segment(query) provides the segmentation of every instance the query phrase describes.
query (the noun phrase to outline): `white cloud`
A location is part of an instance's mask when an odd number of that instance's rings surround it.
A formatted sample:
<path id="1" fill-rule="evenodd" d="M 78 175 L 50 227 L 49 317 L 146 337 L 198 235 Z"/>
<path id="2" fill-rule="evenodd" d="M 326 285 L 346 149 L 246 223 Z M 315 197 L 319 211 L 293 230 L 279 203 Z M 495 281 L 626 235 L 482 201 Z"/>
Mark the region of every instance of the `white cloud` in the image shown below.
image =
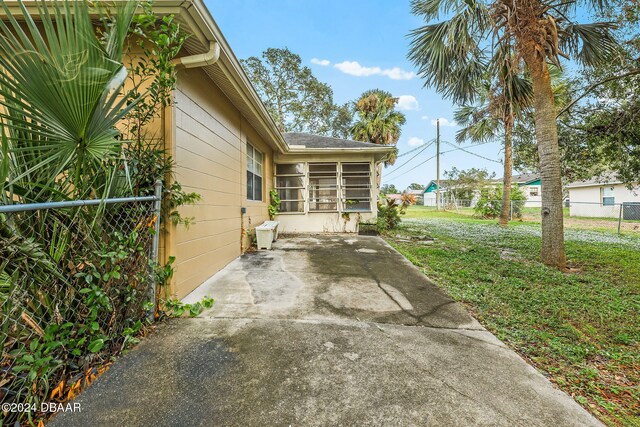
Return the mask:
<path id="1" fill-rule="evenodd" d="M 365 67 L 361 66 L 358 62 L 354 61 L 344 61 L 344 62 L 336 64 L 333 66 L 344 73 L 359 77 L 362 76 L 369 76 L 379 74 L 383 71 L 378 67 Z"/>
<path id="2" fill-rule="evenodd" d="M 454 127 L 458 125 L 454 122 L 456 121 L 451 121 L 446 118 L 439 118 L 440 124 L 441 126 Z M 434 126 L 436 126 L 437 122 L 437 120 L 432 118 L 431 123 Z"/>
<path id="3" fill-rule="evenodd" d="M 406 71 L 396 67 L 389 69 L 383 69 L 379 67 L 367 67 L 363 66 L 356 61 L 345 61 L 334 65 L 334 67 L 346 74 L 361 77 L 365 77 L 375 75 L 381 75 L 386 76 L 393 80 L 409 80 L 415 77 L 415 73 Z"/>
<path id="4" fill-rule="evenodd" d="M 426 120 L 429 119 L 429 116 L 425 115 L 421 117 L 422 120 Z"/>
<path id="5" fill-rule="evenodd" d="M 409 80 L 415 77 L 417 75 L 413 72 L 403 70 L 398 67 L 394 67 L 394 68 L 382 70 L 382 74 L 387 76 L 393 80 Z"/>
<path id="6" fill-rule="evenodd" d="M 410 95 L 399 95 L 398 100 L 397 107 L 402 110 L 419 110 L 419 105 L 417 100 L 414 96 Z"/>
<path id="7" fill-rule="evenodd" d="M 408 145 L 411 146 L 415 147 L 416 146 L 420 146 L 424 144 L 424 140 L 421 138 L 415 137 L 411 137 L 408 141 Z"/>
<path id="8" fill-rule="evenodd" d="M 327 66 L 331 64 L 332 63 L 328 60 L 324 59 L 320 59 L 313 57 L 310 62 L 313 64 L 323 66 Z"/>

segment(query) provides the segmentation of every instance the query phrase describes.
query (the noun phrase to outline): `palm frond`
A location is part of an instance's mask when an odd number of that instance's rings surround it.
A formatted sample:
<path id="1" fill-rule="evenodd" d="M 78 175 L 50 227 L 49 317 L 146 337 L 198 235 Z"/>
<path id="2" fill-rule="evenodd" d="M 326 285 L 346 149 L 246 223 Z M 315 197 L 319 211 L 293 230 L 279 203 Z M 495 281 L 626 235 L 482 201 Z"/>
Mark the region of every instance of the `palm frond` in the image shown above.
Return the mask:
<path id="1" fill-rule="evenodd" d="M 581 64 L 589 66 L 600 64 L 607 59 L 608 55 L 616 49 L 618 44 L 612 32 L 616 28 L 615 24 L 608 22 L 596 22 L 587 24 L 570 24 L 563 28 L 562 36 L 560 39 L 560 45 L 564 52 L 578 59 Z"/>
<path id="2" fill-rule="evenodd" d="M 6 180 L 2 182 L 3 187 L 15 185 L 25 189 L 23 196 L 34 202 L 56 186 L 60 189 L 76 192 L 77 198 L 101 192 L 106 184 L 107 165 L 118 159 L 122 144 L 116 125 L 136 103 L 127 104 L 126 97 L 119 96 L 127 73 L 122 63 L 122 48 L 138 3 L 130 0 L 119 7 L 114 18 L 108 20 L 103 39 L 99 38 L 90 16 L 88 3 L 84 1 L 43 1 L 37 4 L 39 25 L 30 15 L 23 2 L 19 0 L 20 20 L 13 16 L 6 3 L 1 3 L 8 21 L 0 21 L 0 102 L 4 110 L 0 117 L 7 140 L 7 156 L 12 158 Z"/>
<path id="3" fill-rule="evenodd" d="M 411 39 L 410 50 L 408 57 L 418 68 L 418 74 L 425 79 L 425 86 L 432 86 L 457 103 L 471 102 L 477 95 L 477 84 L 481 79 L 489 60 L 487 52 L 478 45 L 476 38 L 478 33 L 485 34 L 490 30 L 489 13 L 484 4 L 469 1 L 466 6 L 448 20 L 420 27 L 412 31 L 409 35 Z"/>

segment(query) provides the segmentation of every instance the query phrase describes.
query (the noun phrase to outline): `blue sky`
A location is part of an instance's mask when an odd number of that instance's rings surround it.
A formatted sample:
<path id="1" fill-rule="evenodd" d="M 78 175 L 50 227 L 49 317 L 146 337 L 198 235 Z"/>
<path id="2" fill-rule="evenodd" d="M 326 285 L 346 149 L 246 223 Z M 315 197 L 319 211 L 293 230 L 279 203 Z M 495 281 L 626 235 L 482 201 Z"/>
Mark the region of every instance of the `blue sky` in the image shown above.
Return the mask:
<path id="1" fill-rule="evenodd" d="M 421 140 L 427 142 L 435 138 L 436 128 L 432 121 L 441 117 L 441 140 L 454 143 L 457 128 L 452 118 L 455 107 L 431 89 L 423 89 L 423 81 L 416 75 L 411 63 L 407 59 L 409 31 L 421 25 L 422 21 L 410 13 L 409 1 L 390 0 L 232 0 L 204 0 L 238 58 L 258 56 L 269 47 L 286 48 L 300 55 L 304 64 L 310 66 L 318 79 L 331 85 L 334 91 L 334 100 L 339 104 L 355 99 L 365 90 L 377 88 L 386 90 L 401 98 L 400 106 L 407 118 L 398 147 L 401 155 L 418 146 Z M 427 148 L 406 165 L 399 167 L 416 153 L 400 157 L 394 166 L 387 167 L 383 174 L 383 183 L 393 183 L 401 190 L 413 182 L 425 184 L 436 177 L 436 161 L 433 159 L 412 170 L 417 165 L 435 155 L 436 150 L 434 145 Z M 495 172 L 498 177 L 502 176 L 502 165 L 458 150 L 441 156 L 441 173 L 453 166 L 463 170 L 472 167 L 484 168 Z M 500 160 L 502 155 L 499 141 L 481 146 L 462 144 L 466 149 L 489 159 Z M 451 150 L 452 146 L 442 143 L 441 151 Z"/>

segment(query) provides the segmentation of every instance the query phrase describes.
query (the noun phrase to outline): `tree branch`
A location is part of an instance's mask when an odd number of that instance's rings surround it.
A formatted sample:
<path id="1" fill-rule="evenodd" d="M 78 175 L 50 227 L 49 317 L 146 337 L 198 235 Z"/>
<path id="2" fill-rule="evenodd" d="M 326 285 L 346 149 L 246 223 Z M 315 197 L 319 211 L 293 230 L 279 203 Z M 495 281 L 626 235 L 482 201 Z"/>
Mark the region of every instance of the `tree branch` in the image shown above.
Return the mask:
<path id="1" fill-rule="evenodd" d="M 621 75 L 613 76 L 591 85 L 578 97 L 566 106 L 557 114 L 556 118 L 560 117 L 560 116 L 566 112 L 574 105 L 583 98 L 590 92 L 597 87 L 608 82 L 620 79 L 631 76 L 640 74 L 640 69 L 635 69 Z"/>

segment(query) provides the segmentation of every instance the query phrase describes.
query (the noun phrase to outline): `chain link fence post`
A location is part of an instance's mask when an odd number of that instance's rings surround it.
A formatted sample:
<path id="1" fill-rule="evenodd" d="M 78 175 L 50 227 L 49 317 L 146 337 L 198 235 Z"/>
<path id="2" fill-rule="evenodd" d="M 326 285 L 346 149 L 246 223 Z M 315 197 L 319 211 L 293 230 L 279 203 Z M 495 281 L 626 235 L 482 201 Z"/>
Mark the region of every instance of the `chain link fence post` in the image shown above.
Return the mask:
<path id="1" fill-rule="evenodd" d="M 621 202 L 620 206 L 618 222 L 618 235 L 621 235 L 621 227 L 623 215 L 623 205 Z"/>
<path id="2" fill-rule="evenodd" d="M 149 321 L 154 321 L 157 305 L 156 276 L 156 269 L 158 265 L 159 257 L 160 224 L 161 210 L 162 193 L 163 187 L 162 182 L 159 178 L 155 183 L 154 188 L 154 196 L 155 198 L 153 206 L 154 222 L 154 232 L 152 238 L 150 261 L 150 276 L 149 297 L 152 304 L 152 307 L 148 316 Z"/>

